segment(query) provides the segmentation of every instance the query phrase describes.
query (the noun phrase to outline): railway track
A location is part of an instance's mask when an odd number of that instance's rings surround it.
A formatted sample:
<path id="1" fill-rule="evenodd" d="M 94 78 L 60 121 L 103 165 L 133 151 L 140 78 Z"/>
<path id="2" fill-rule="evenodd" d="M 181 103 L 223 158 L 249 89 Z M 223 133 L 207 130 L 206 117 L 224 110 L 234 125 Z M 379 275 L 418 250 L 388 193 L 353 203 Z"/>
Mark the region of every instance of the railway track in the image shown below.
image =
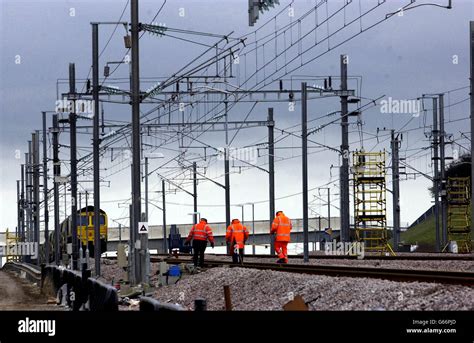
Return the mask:
<path id="1" fill-rule="evenodd" d="M 366 255 L 364 256 L 364 260 L 415 260 L 424 261 L 422 260 L 433 261 L 453 260 L 466 261 L 474 261 L 474 255 L 448 255 L 444 256 L 436 255 L 399 255 L 395 256 L 389 255 L 390 256 L 382 255 Z M 310 255 L 309 259 L 313 260 L 322 259 L 332 259 L 336 260 L 341 259 L 352 259 L 356 260 L 358 256 L 342 255 Z M 260 254 L 250 255 L 250 254 L 245 256 L 248 258 L 270 258 L 275 256 L 267 254 Z M 302 259 L 305 257 L 302 255 L 289 255 L 288 258 L 291 259 Z M 217 254 L 209 253 L 208 256 L 224 257 L 230 255 L 224 254 Z M 169 256 L 169 254 L 152 254 L 151 257 L 165 257 Z M 191 256 L 190 254 L 182 254 L 182 253 L 178 255 L 186 257 Z"/>
<path id="2" fill-rule="evenodd" d="M 447 271 L 410 269 L 376 268 L 372 267 L 358 267 L 330 265 L 310 265 L 246 262 L 240 265 L 234 265 L 230 262 L 226 261 L 206 261 L 206 267 L 219 267 L 223 266 L 249 268 L 264 270 L 269 270 L 305 274 L 334 276 L 345 277 L 370 278 L 386 279 L 387 280 L 409 282 L 427 282 L 474 286 L 474 272 Z M 166 258 L 164 261 L 170 264 L 190 263 L 191 259 L 175 258 Z M 152 257 L 151 262 L 160 262 L 162 259 L 156 257 Z"/>

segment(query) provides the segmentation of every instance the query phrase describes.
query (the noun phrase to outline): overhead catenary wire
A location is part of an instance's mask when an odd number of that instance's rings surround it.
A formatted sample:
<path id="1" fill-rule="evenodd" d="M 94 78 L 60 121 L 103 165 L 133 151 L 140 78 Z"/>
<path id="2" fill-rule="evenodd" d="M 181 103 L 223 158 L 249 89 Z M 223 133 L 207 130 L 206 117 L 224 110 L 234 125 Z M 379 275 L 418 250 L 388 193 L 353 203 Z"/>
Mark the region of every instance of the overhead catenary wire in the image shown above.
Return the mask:
<path id="1" fill-rule="evenodd" d="M 267 77 L 263 78 L 266 79 L 266 78 Z M 165 0 L 165 2 L 166 2 L 166 1 Z M 328 41 L 329 43 L 329 40 Z M 234 135 L 234 137 L 235 137 L 235 136 Z"/>

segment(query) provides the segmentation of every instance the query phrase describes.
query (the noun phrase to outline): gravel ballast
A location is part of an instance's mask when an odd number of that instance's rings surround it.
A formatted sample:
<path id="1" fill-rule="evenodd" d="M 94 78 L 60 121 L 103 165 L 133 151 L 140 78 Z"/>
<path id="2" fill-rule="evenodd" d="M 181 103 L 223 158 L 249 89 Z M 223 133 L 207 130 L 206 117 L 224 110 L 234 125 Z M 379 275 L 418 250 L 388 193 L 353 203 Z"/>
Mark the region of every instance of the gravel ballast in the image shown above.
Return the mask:
<path id="1" fill-rule="evenodd" d="M 282 310 L 282 306 L 297 295 L 301 295 L 311 310 L 439 310 L 474 310 L 474 287 L 455 285 L 446 285 L 423 282 L 402 282 L 365 278 L 333 277 L 318 275 L 298 274 L 275 271 L 233 267 L 217 267 L 208 269 L 193 275 L 185 274 L 178 284 L 157 288 L 153 297 L 165 303 L 175 303 L 193 311 L 195 298 L 203 298 L 207 300 L 208 310 L 224 310 L 224 285 L 230 285 L 233 310 Z M 474 271 L 473 261 L 427 261 L 420 260 L 410 261 L 333 259 L 329 260 L 322 259 L 318 260 L 310 260 L 310 264 L 360 266 L 379 268 L 423 269 L 465 271 Z M 117 265 L 116 260 L 104 260 L 101 265 L 102 280 L 108 283 L 117 282 L 123 277 L 123 271 Z M 247 257 L 246 262 L 275 262 L 274 258 L 253 258 Z M 157 281 L 155 274 L 159 264 L 151 263 L 152 284 Z M 225 256 L 205 256 L 209 260 L 230 260 Z M 291 259 L 290 263 L 298 264 L 303 263 L 302 259 Z"/>
<path id="2" fill-rule="evenodd" d="M 456 260 L 382 260 L 368 260 L 346 259 L 311 259 L 305 264 L 318 265 L 334 265 L 343 266 L 366 267 L 383 268 L 406 269 L 425 269 L 436 270 L 455 271 L 474 272 L 474 261 Z M 275 262 L 277 258 L 270 257 L 268 258 L 256 258 L 248 256 L 244 258 L 244 262 L 276 263 Z M 206 256 L 206 260 L 231 261 L 231 257 L 223 256 L 212 256 Z M 289 264 L 304 264 L 303 259 L 297 258 L 289 258 Z"/>
<path id="3" fill-rule="evenodd" d="M 401 260 L 397 261 L 385 260 L 365 260 L 343 259 L 321 259 L 317 260 L 311 259 L 307 264 L 318 265 L 332 265 L 343 266 L 364 267 L 383 268 L 406 269 L 413 269 L 411 270 L 421 269 L 470 272 L 474 272 L 474 263 L 471 261 L 459 261 L 447 260 L 433 261 L 425 260 L 405 261 Z M 102 259 L 101 264 L 101 268 L 102 280 L 108 282 L 114 281 L 118 282 L 123 276 L 123 270 L 117 266 L 116 260 L 112 260 Z M 245 262 L 254 262 L 275 263 L 275 258 L 258 258 L 246 257 Z M 211 261 L 215 260 L 222 261 L 231 261 L 231 258 L 226 256 L 212 256 L 206 256 L 207 260 Z M 160 263 L 151 263 L 151 273 L 154 275 Z M 303 264 L 303 259 L 290 259 L 289 263 L 294 264 Z M 94 264 L 92 260 L 91 266 L 94 270 Z M 190 264 L 192 259 L 183 258 L 189 260 Z"/>
<path id="4" fill-rule="evenodd" d="M 178 284 L 157 289 L 153 296 L 158 300 L 167 303 L 177 303 L 192 311 L 195 298 L 203 298 L 207 300 L 208 310 L 224 310 L 224 296 L 223 285 L 229 285 L 231 290 L 233 310 L 282 310 L 282 306 L 292 299 L 295 295 L 301 295 L 311 310 L 468 310 L 474 310 L 474 288 L 463 286 L 415 282 L 411 283 L 362 278 L 334 277 L 298 274 L 274 271 L 238 268 L 219 267 L 210 269 L 201 273 L 181 280 Z"/>

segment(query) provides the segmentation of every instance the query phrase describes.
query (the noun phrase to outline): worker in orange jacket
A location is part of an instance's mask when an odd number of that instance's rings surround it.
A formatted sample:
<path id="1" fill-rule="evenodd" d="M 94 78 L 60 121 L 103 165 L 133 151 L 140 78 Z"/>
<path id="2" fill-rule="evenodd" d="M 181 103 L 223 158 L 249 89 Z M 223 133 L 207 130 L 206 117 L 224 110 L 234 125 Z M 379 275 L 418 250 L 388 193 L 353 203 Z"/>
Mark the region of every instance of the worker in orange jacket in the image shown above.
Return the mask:
<path id="1" fill-rule="evenodd" d="M 226 235 L 226 242 L 230 245 L 230 249 L 232 256 L 233 264 L 242 263 L 243 261 L 245 243 L 248 239 L 249 235 L 249 232 L 245 226 L 237 219 L 233 219 L 231 225 L 227 228 Z"/>
<path id="2" fill-rule="evenodd" d="M 193 225 L 185 242 L 186 245 L 191 243 L 189 242 L 193 239 L 193 251 L 194 253 L 193 258 L 193 262 L 195 267 L 204 267 L 204 255 L 207 245 L 208 239 L 213 249 L 214 247 L 214 239 L 211 227 L 208 224 L 206 218 L 201 218 L 200 223 Z"/>
<path id="3" fill-rule="evenodd" d="M 290 241 L 290 234 L 292 227 L 291 221 L 282 211 L 278 211 L 273 221 L 271 229 L 271 234 L 275 234 L 275 251 L 277 254 L 279 259 L 278 259 L 277 263 L 288 263 L 287 245 Z"/>

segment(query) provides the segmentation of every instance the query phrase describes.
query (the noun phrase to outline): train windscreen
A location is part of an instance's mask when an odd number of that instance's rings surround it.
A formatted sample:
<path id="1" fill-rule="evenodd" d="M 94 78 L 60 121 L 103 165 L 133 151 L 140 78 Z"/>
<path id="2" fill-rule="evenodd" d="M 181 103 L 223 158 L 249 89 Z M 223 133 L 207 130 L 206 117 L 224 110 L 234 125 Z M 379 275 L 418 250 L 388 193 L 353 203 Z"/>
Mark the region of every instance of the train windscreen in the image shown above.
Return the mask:
<path id="1" fill-rule="evenodd" d="M 89 219 L 85 216 L 78 216 L 77 219 L 77 225 L 80 226 L 88 226 L 88 222 L 87 219 Z"/>

